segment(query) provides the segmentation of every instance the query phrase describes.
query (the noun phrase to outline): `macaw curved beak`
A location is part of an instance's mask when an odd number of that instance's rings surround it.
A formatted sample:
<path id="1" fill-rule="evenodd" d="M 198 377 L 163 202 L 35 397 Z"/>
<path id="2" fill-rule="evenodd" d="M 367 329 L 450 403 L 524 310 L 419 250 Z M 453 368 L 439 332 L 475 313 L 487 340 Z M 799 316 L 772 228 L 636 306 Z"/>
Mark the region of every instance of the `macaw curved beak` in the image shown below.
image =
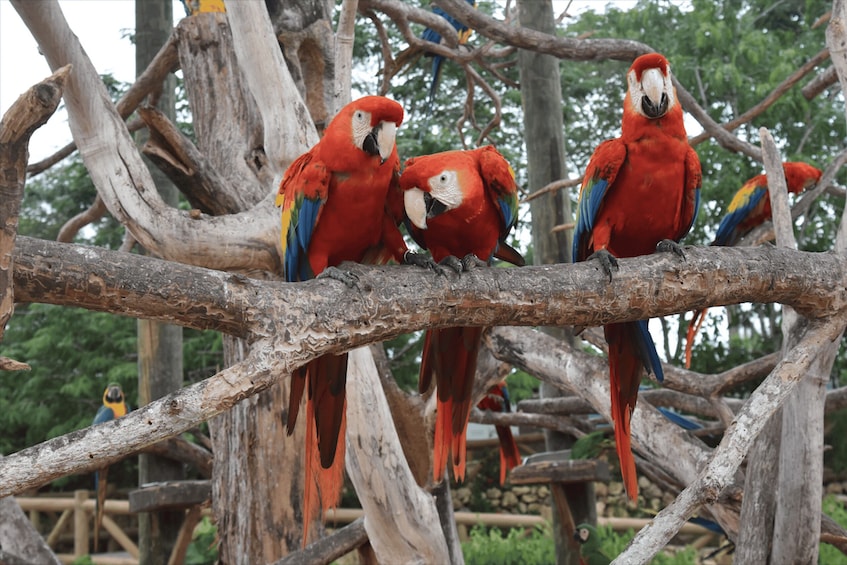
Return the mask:
<path id="1" fill-rule="evenodd" d="M 123 401 L 123 393 L 121 388 L 117 386 L 109 386 L 106 395 L 106 400 L 115 403 Z"/>
<path id="2" fill-rule="evenodd" d="M 404 194 L 404 205 L 407 215 L 414 225 L 420 229 L 427 229 L 427 225 L 426 220 L 433 218 L 447 211 L 447 205 L 434 197 L 428 192 L 423 191 L 417 188 L 408 189 Z"/>
<path id="3" fill-rule="evenodd" d="M 383 121 L 372 129 L 365 137 L 362 144 L 362 149 L 367 153 L 374 156 L 379 155 L 381 159 L 381 163 L 384 163 L 391 154 L 394 148 L 395 142 L 397 125 L 393 122 L 387 122 Z"/>
<path id="4" fill-rule="evenodd" d="M 648 69 L 642 73 L 641 83 L 645 96 L 643 96 L 641 101 L 642 109 L 647 117 L 654 118 L 662 117 L 668 110 L 669 101 L 665 89 L 664 76 L 659 69 Z"/>
<path id="5" fill-rule="evenodd" d="M 404 191 L 404 207 L 408 218 L 416 227 L 423 230 L 427 229 L 427 225 L 426 221 L 427 215 L 427 197 L 431 200 L 432 196 L 416 187 Z"/>

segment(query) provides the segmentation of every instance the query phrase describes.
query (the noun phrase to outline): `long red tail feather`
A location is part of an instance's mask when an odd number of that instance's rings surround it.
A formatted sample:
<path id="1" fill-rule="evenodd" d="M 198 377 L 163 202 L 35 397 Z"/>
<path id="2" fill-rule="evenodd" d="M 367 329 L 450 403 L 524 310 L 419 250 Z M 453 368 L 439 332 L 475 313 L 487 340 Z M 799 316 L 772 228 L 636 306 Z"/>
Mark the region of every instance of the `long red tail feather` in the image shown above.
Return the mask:
<path id="1" fill-rule="evenodd" d="M 508 471 L 520 465 L 521 463 L 521 456 L 513 436 L 510 428 L 506 426 L 494 426 L 500 442 L 500 485 L 504 484 Z"/>
<path id="2" fill-rule="evenodd" d="M 454 477 L 458 480 L 464 480 L 466 465 L 466 433 L 472 402 L 472 392 L 482 328 L 467 327 L 430 330 L 426 333 L 424 345 L 424 356 L 421 368 L 420 382 L 430 379 L 433 371 L 436 377 L 438 401 L 433 461 L 435 482 L 442 480 L 447 457 L 452 454 L 452 465 Z"/>
<path id="3" fill-rule="evenodd" d="M 310 524 L 318 517 L 318 507 L 324 512 L 339 505 L 343 488 L 343 479 L 345 450 L 346 410 L 342 413 L 341 430 L 334 460 L 329 468 L 323 468 L 321 461 L 320 450 L 318 446 L 319 439 L 315 422 L 315 403 L 307 398 L 306 405 L 306 416 L 307 420 L 305 470 L 303 510 L 303 548 L 307 545 Z"/>
<path id="4" fill-rule="evenodd" d="M 306 420 L 307 418 L 304 499 L 303 507 L 304 523 L 303 545 L 307 544 L 309 524 L 316 519 L 318 505 L 324 511 L 337 506 L 340 502 L 343 485 L 346 421 L 346 384 L 347 354 L 337 355 L 325 355 L 311 362 L 308 366 L 305 379 L 309 392 L 306 402 Z"/>
<path id="5" fill-rule="evenodd" d="M 638 484 L 635 463 L 631 447 L 631 435 L 630 420 L 637 401 L 638 390 L 643 372 L 643 363 L 639 356 L 637 343 L 633 340 L 633 333 L 626 323 L 603 326 L 609 347 L 611 411 L 614 422 L 614 430 L 616 449 L 620 464 L 622 477 L 627 494 L 631 500 L 636 501 L 638 494 Z"/>
<path id="6" fill-rule="evenodd" d="M 693 342 L 705 319 L 708 308 L 695 312 L 689 324 L 686 336 L 685 357 L 685 367 L 686 369 L 690 368 L 692 354 Z"/>

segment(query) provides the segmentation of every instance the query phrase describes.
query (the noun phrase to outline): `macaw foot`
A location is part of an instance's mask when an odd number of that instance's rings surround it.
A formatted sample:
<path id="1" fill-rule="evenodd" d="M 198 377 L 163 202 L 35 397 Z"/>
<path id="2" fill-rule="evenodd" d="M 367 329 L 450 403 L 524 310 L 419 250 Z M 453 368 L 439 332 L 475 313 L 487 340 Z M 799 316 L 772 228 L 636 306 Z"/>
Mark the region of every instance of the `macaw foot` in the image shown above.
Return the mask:
<path id="1" fill-rule="evenodd" d="M 435 271 L 437 273 L 441 275 L 446 275 L 447 271 L 441 264 L 435 262 L 429 255 L 408 251 L 406 251 L 403 256 L 403 264 L 409 265 L 413 265 Z"/>
<path id="2" fill-rule="evenodd" d="M 473 269 L 480 267 L 487 267 L 488 263 L 482 260 L 475 255 L 471 253 L 466 255 L 462 258 L 461 263 L 465 272 L 471 271 Z"/>
<path id="3" fill-rule="evenodd" d="M 450 255 L 444 258 L 439 264 L 440 266 L 448 267 L 457 273 L 468 272 L 476 268 L 488 266 L 488 264 L 480 259 L 475 255 L 471 253 L 466 255 L 460 259 L 458 257 Z"/>
<path id="4" fill-rule="evenodd" d="M 607 276 L 611 284 L 612 281 L 612 269 L 617 270 L 619 269 L 618 261 L 612 254 L 605 249 L 600 249 L 589 256 L 586 261 L 594 259 L 599 261 L 604 272 Z"/>
<path id="5" fill-rule="evenodd" d="M 316 279 L 328 278 L 342 282 L 349 288 L 355 288 L 360 278 L 352 272 L 343 270 L 333 266 L 329 266 L 316 276 Z"/>
<path id="6" fill-rule="evenodd" d="M 671 252 L 678 256 L 684 260 L 685 259 L 685 255 L 681 245 L 674 241 L 669 239 L 663 239 L 657 244 L 656 249 L 657 252 Z"/>

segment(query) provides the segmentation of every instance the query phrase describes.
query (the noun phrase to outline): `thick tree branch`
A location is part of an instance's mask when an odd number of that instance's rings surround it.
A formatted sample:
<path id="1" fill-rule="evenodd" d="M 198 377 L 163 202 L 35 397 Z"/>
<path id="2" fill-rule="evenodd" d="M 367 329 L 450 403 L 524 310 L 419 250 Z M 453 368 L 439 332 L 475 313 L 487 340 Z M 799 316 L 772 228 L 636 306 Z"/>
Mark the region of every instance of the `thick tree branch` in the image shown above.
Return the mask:
<path id="1" fill-rule="evenodd" d="M 611 285 L 593 262 L 507 269 L 485 269 L 448 277 L 412 267 L 344 265 L 358 276 L 358 286 L 352 289 L 329 279 L 296 284 L 264 282 L 150 258 L 78 246 L 21 238 L 15 254 L 15 281 L 19 300 L 74 305 L 156 319 L 198 328 L 213 328 L 254 341 L 253 354 L 247 361 L 153 403 L 110 424 L 81 430 L 25 450 L 0 461 L 0 496 L 16 493 L 69 473 L 87 471 L 116 460 L 164 438 L 174 436 L 230 408 L 236 401 L 269 388 L 302 364 L 322 354 L 337 352 L 423 328 L 452 325 L 600 325 L 611 322 L 647 318 L 714 305 L 749 301 L 786 303 L 813 316 L 833 315 L 845 311 L 847 260 L 836 255 L 771 249 L 689 248 L 684 262 L 664 254 L 623 260 Z M 601 371 L 602 359 L 582 354 L 580 361 L 557 367 L 556 371 Z M 665 451 L 671 444 L 656 447 L 658 460 L 687 459 Z M 117 275 L 107 275 L 102 266 L 120 264 Z M 608 403 L 607 390 L 596 389 L 594 397 Z M 637 417 L 633 429 L 637 439 L 640 435 Z"/>

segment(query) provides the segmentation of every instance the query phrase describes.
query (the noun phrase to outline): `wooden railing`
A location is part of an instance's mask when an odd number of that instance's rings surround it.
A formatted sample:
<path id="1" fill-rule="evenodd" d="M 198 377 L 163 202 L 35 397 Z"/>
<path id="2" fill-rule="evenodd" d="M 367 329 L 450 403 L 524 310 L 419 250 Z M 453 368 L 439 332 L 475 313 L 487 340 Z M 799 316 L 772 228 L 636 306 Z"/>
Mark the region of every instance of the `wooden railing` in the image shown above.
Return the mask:
<path id="1" fill-rule="evenodd" d="M 61 513 L 55 525 L 45 539 L 51 548 L 55 548 L 60 536 L 73 524 L 74 553 L 57 554 L 62 563 L 70 563 L 77 558 L 90 553 L 90 537 L 96 500 L 89 498 L 88 490 L 75 491 L 73 498 L 24 497 L 15 498 L 22 508 L 35 523 L 39 512 Z M 102 554 L 91 555 L 93 565 L 139 565 L 139 548 L 109 515 L 130 515 L 128 500 L 106 500 L 104 505 L 103 528 L 128 555 Z M 478 524 L 503 527 L 530 527 L 543 524 L 548 520 L 544 516 L 491 513 L 455 512 L 455 519 L 460 526 L 470 526 Z M 361 509 L 337 509 L 328 511 L 324 517 L 324 522 L 330 526 L 346 524 L 364 515 Z M 624 531 L 631 528 L 637 531 L 648 523 L 649 519 L 623 518 L 599 518 L 599 524 L 608 525 L 617 531 Z M 716 534 L 698 525 L 688 523 L 680 530 L 680 534 L 692 534 L 712 539 Z M 210 512 L 207 507 L 203 513 Z"/>
<path id="2" fill-rule="evenodd" d="M 17 497 L 16 500 L 23 510 L 29 513 L 33 522 L 37 522 L 37 513 L 44 512 L 61 513 L 55 525 L 46 537 L 46 542 L 52 549 L 56 547 L 59 537 L 72 525 L 74 551 L 71 555 L 66 553 L 56 554 L 63 563 L 70 563 L 77 558 L 90 553 L 90 535 L 92 528 L 96 501 L 89 497 L 89 492 L 84 490 L 76 490 L 73 498 Z M 128 500 L 105 500 L 102 527 L 129 556 L 101 555 L 92 555 L 92 562 L 96 565 L 138 565 L 139 548 L 111 517 L 111 515 L 130 515 Z"/>

